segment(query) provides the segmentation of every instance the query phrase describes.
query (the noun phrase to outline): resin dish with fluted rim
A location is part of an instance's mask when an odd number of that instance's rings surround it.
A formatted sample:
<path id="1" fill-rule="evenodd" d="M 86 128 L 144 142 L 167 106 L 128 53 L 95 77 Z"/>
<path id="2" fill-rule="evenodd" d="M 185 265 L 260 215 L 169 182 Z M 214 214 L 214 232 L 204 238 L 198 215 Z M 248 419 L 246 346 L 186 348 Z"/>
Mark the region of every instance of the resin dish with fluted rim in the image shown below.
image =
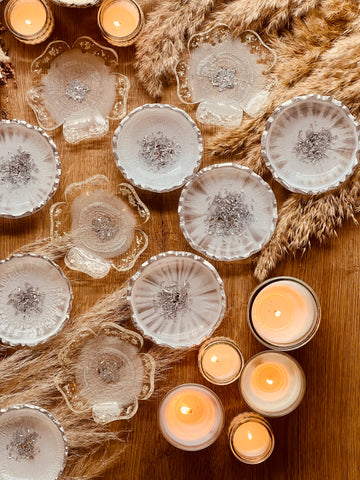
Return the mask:
<path id="1" fill-rule="evenodd" d="M 17 480 L 21 479 L 32 480 L 55 480 L 59 479 L 66 465 L 68 453 L 68 443 L 63 428 L 50 412 L 36 405 L 24 404 L 9 407 L 0 410 L 0 478 L 5 480 Z"/>
<path id="2" fill-rule="evenodd" d="M 358 163 L 359 152 L 360 126 L 346 106 L 332 97 L 312 94 L 292 98 L 276 108 L 266 124 L 261 143 L 264 161 L 275 179 L 286 188 L 291 191 L 304 194 L 319 194 L 336 188 L 350 177 Z"/>
<path id="3" fill-rule="evenodd" d="M 113 144 L 113 151 L 116 165 L 127 180 L 141 189 L 160 193 L 167 192 L 180 188 L 199 168 L 203 152 L 203 148 L 201 132 L 188 114 L 179 108 L 166 104 L 146 104 L 135 109 L 121 122 L 114 135 Z"/>
<path id="4" fill-rule="evenodd" d="M 62 125 L 65 140 L 70 143 L 77 143 L 90 138 L 101 138 L 109 131 L 109 120 L 120 120 L 126 113 L 126 105 L 129 88 L 129 81 L 127 77 L 115 71 L 118 65 L 118 55 L 113 49 L 102 46 L 89 37 L 79 37 L 71 47 L 65 42 L 60 40 L 52 42 L 48 45 L 42 55 L 34 60 L 31 67 L 33 86 L 26 94 L 27 101 L 34 112 L 40 125 L 44 130 L 51 131 L 56 129 Z"/>
<path id="5" fill-rule="evenodd" d="M 15 120 L 1 120 L 0 125 L 0 217 L 11 218 L 20 218 L 33 214 L 45 206 L 54 195 L 59 185 L 61 174 L 61 165 L 57 147 L 53 141 L 41 128 L 29 124 L 24 121 L 13 119 Z"/>
<path id="6" fill-rule="evenodd" d="M 72 304 L 72 291 L 70 283 L 59 266 L 49 259 L 45 257 L 32 254 L 16 254 L 0 262 L 0 338 L 2 342 L 13 346 L 18 345 L 32 346 L 45 342 L 59 332 L 69 317 Z"/>
<path id="7" fill-rule="evenodd" d="M 269 93 L 276 81 L 270 73 L 276 59 L 276 55 L 261 39 L 257 33 L 246 29 L 236 39 L 232 38 L 231 31 L 227 25 L 220 24 L 202 33 L 196 34 L 190 38 L 185 58 L 179 61 L 175 69 L 179 99 L 185 104 L 198 104 L 196 115 L 197 120 L 202 123 L 217 125 L 230 128 L 241 124 L 243 112 L 251 116 L 257 116 L 261 114 L 268 100 Z"/>
<path id="8" fill-rule="evenodd" d="M 277 218 L 276 199 L 270 187 L 263 179 L 248 168 L 234 163 L 212 165 L 201 170 L 185 185 L 180 197 L 178 209 L 181 229 L 186 239 L 193 248 L 207 257 L 216 260 L 231 261 L 244 259 L 261 250 L 264 245 L 269 241 L 275 229 Z"/>
<path id="9" fill-rule="evenodd" d="M 172 347 L 189 347 L 200 344 L 204 340 L 209 337 L 220 324 L 224 316 L 226 305 L 226 299 L 222 280 L 214 267 L 203 258 L 188 252 L 174 251 L 168 251 L 152 257 L 142 265 L 138 272 L 130 280 L 127 297 L 132 311 L 132 318 L 134 323 L 144 335 L 156 343 Z"/>

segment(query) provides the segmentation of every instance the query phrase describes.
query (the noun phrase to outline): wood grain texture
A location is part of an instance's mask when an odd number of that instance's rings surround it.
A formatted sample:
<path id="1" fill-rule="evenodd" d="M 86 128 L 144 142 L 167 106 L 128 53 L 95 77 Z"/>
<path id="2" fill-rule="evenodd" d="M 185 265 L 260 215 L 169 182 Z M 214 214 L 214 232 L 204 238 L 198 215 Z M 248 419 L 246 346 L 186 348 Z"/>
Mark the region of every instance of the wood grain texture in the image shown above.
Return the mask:
<path id="1" fill-rule="evenodd" d="M 360 262 L 360 230 L 351 223 L 345 225 L 338 237 L 321 246 L 317 245 L 304 255 L 286 261 L 272 274 L 295 276 L 309 283 L 318 294 L 322 308 L 322 322 L 318 333 L 311 343 L 294 353 L 294 357 L 303 365 L 307 380 L 307 390 L 304 400 L 298 409 L 286 417 L 271 420 L 276 440 L 274 454 L 263 464 L 254 467 L 242 464 L 233 457 L 228 446 L 226 432 L 231 419 L 246 408 L 241 398 L 236 384 L 224 387 L 211 386 L 200 375 L 197 368 L 196 352 L 191 352 L 166 380 L 167 389 L 187 381 L 209 385 L 221 397 L 226 413 L 226 428 L 216 443 L 202 452 L 183 452 L 174 448 L 163 439 L 157 426 L 157 409 L 160 399 L 156 391 L 151 401 L 141 402 L 138 414 L 122 426 L 129 431 L 127 451 L 119 459 L 118 465 L 104 476 L 102 480 L 185 480 L 189 479 L 300 480 L 356 480 L 360 478 L 360 425 L 358 412 L 360 400 L 359 298 Z M 49 205 L 31 217 L 15 221 L 0 219 L 0 254 L 3 259 L 20 246 L 49 234 L 49 208 L 52 203 L 63 199 L 64 188 L 71 183 L 99 173 L 107 175 L 114 185 L 124 180 L 114 164 L 111 146 L 112 134 L 117 125 L 112 123 L 110 131 L 105 138 L 72 146 L 65 143 L 60 130 L 51 134 L 58 146 L 63 166 L 60 188 Z M 112 291 L 134 273 L 142 262 L 151 256 L 170 249 L 192 251 L 181 234 L 177 213 L 179 191 L 161 195 L 137 191 L 151 210 L 151 218 L 145 229 L 149 235 L 149 247 L 131 271 L 124 274 L 112 271 L 104 280 L 96 281 L 77 272 L 65 271 L 74 285 L 74 311 L 82 312 L 103 295 Z M 262 346 L 252 337 L 246 322 L 246 308 L 249 297 L 256 284 L 252 276 L 252 266 L 250 261 L 231 263 L 212 262 L 224 280 L 228 306 L 226 316 L 217 333 L 231 337 L 238 342 L 246 359 L 262 350 Z M 30 86 L 30 64 L 43 50 L 45 46 L 25 46 L 6 33 L 3 38 L 17 74 L 17 89 L 12 82 L 1 91 L 2 107 L 10 118 L 18 118 L 36 124 L 35 116 L 25 102 L 25 92 Z M 56 29 L 49 40 L 62 39 L 71 44 L 80 36 L 88 35 L 104 44 L 96 25 L 96 8 L 72 10 L 54 6 Z M 125 49 L 116 49 L 119 55 L 119 71 L 129 76 L 131 83 L 128 111 L 150 100 L 136 82 L 133 69 L 134 49 L 130 47 Z M 162 101 L 181 107 L 174 88 L 165 92 Z M 213 130 L 201 128 L 206 142 Z M 277 199 L 282 200 L 281 190 L 276 187 Z M 185 110 L 193 115 L 195 111 L 185 105 Z M 210 164 L 205 156 L 202 167 Z"/>

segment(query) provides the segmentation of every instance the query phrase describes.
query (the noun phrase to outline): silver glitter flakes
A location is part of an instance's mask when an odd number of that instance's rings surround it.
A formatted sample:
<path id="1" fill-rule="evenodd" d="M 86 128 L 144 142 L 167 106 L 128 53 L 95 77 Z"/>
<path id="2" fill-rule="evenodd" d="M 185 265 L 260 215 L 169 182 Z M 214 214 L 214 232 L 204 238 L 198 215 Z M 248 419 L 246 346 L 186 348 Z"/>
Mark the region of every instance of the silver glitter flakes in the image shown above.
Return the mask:
<path id="1" fill-rule="evenodd" d="M 37 442 L 39 434 L 32 430 L 28 428 L 23 428 L 15 431 L 12 436 L 10 443 L 7 445 L 6 449 L 8 453 L 8 459 L 14 460 L 18 462 L 22 460 L 34 460 L 35 456 L 40 452 Z"/>
<path id="2" fill-rule="evenodd" d="M 92 221 L 92 229 L 96 234 L 101 242 L 104 242 L 112 239 L 119 232 L 119 228 L 113 220 L 107 215 L 102 214 L 97 216 Z"/>
<path id="3" fill-rule="evenodd" d="M 12 305 L 15 311 L 15 315 L 41 314 L 42 312 L 45 295 L 40 293 L 39 289 L 32 286 L 26 283 L 24 289 L 19 287 L 13 292 L 8 295 L 8 300 L 7 304 Z"/>
<path id="4" fill-rule="evenodd" d="M 178 315 L 187 311 L 188 311 L 191 303 L 191 299 L 189 295 L 189 285 L 186 283 L 182 284 L 174 283 L 170 283 L 172 284 L 162 286 L 162 290 L 158 293 L 156 302 L 155 303 L 156 307 L 160 310 L 162 314 L 166 319 L 175 320 L 177 319 Z"/>
<path id="5" fill-rule="evenodd" d="M 214 73 L 209 73 L 208 77 L 213 87 L 217 87 L 220 93 L 228 89 L 234 89 L 236 82 L 235 74 L 236 76 L 236 69 L 232 68 L 227 69 L 221 66 L 218 71 Z"/>
<path id="6" fill-rule="evenodd" d="M 177 142 L 167 137 L 161 132 L 157 132 L 145 136 L 142 140 L 138 142 L 140 146 L 139 155 L 142 160 L 153 170 L 157 171 L 163 168 L 174 164 L 178 155 L 181 150 L 180 144 Z"/>
<path id="7" fill-rule="evenodd" d="M 316 132 L 310 124 L 310 128 L 306 132 L 304 138 L 302 129 L 298 132 L 298 143 L 294 146 L 294 150 L 302 162 L 309 163 L 315 163 L 329 157 L 327 153 L 336 137 L 332 135 L 330 129 L 324 128 Z"/>
<path id="8" fill-rule="evenodd" d="M 38 169 L 35 164 L 29 152 L 26 152 L 19 147 L 16 153 L 11 155 L 9 160 L 3 160 L 0 165 L 0 177 L 1 181 L 6 183 L 14 187 L 19 187 L 19 186 L 28 184 L 32 180 L 34 179 L 34 174 L 38 173 Z"/>
<path id="9" fill-rule="evenodd" d="M 252 222 L 253 216 L 248 207 L 243 200 L 243 196 L 239 193 L 226 192 L 223 196 L 220 193 L 216 195 L 212 201 L 207 213 L 206 219 L 206 223 L 209 235 L 213 235 L 219 237 L 224 237 L 236 235 L 240 235 L 246 226 L 247 226 Z"/>
<path id="10" fill-rule="evenodd" d="M 121 377 L 121 372 L 123 365 L 123 363 L 117 359 L 113 358 L 105 358 L 98 363 L 97 367 L 97 371 L 102 381 L 107 384 L 111 384 L 118 383 Z"/>
<path id="11" fill-rule="evenodd" d="M 74 80 L 70 82 L 69 82 L 65 91 L 65 93 L 66 97 L 79 103 L 82 103 L 85 99 L 86 95 L 90 90 L 90 88 L 84 83 L 77 79 Z"/>

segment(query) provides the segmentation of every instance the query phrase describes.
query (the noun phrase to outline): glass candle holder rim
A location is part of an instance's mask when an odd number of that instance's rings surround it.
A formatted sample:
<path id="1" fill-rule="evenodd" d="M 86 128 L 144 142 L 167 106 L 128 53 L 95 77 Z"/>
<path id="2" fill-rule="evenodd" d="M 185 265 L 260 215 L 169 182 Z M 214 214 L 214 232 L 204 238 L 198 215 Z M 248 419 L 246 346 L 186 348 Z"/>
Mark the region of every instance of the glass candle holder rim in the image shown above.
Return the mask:
<path id="1" fill-rule="evenodd" d="M 211 383 L 217 385 L 228 385 L 239 379 L 242 370 L 244 366 L 244 358 L 240 348 L 238 344 L 232 339 L 228 337 L 220 336 L 216 336 L 208 339 L 201 345 L 198 354 L 198 367 L 203 377 Z M 205 373 L 202 363 L 202 357 L 208 348 L 213 345 L 219 343 L 230 344 L 236 351 L 239 355 L 240 359 L 240 365 L 239 372 L 233 377 L 229 380 L 223 381 L 216 381 L 215 377 L 213 377 L 209 374 Z"/>
<path id="2" fill-rule="evenodd" d="M 247 312 L 247 321 L 252 334 L 260 343 L 271 350 L 284 352 L 297 349 L 307 344 L 315 335 L 320 326 L 321 316 L 321 307 L 319 299 L 312 287 L 302 280 L 295 277 L 287 276 L 278 276 L 266 280 L 258 285 L 252 292 L 248 303 Z M 313 323 L 311 327 L 305 335 L 295 342 L 280 344 L 273 343 L 262 338 L 258 333 L 253 325 L 251 312 L 253 304 L 257 296 L 264 288 L 273 283 L 284 280 L 300 284 L 310 293 L 314 300 L 316 311 Z"/>
<path id="3" fill-rule="evenodd" d="M 111 40 L 122 42 L 126 43 L 132 40 L 138 35 L 142 28 L 145 20 L 144 14 L 139 4 L 134 0 L 104 0 L 100 4 L 97 15 L 97 22 L 102 35 L 106 39 L 112 43 Z M 139 20 L 137 25 L 133 31 L 129 34 L 125 36 L 116 36 L 111 34 L 103 28 L 102 15 L 104 14 L 105 10 L 110 4 L 119 2 L 124 1 L 133 4 L 136 8 L 139 14 Z M 116 43 L 113 44 L 116 45 Z"/>
<path id="4" fill-rule="evenodd" d="M 42 28 L 36 32 L 30 35 L 25 35 L 18 32 L 14 29 L 10 21 L 10 14 L 11 10 L 15 5 L 17 3 L 22 0 L 9 0 L 5 7 L 4 12 L 4 17 L 5 23 L 10 32 L 17 38 L 24 41 L 29 41 L 36 40 L 40 33 L 44 32 L 47 28 L 51 27 L 51 24 L 53 17 L 51 9 L 47 2 L 44 0 L 32 0 L 37 1 L 43 5 L 45 9 L 46 15 L 46 19 L 44 24 Z M 48 36 L 48 35 L 41 40 L 41 41 L 45 40 Z"/>
<path id="5" fill-rule="evenodd" d="M 261 463 L 269 458 L 272 453 L 274 449 L 275 443 L 275 439 L 270 423 L 263 417 L 259 414 L 255 412 L 242 412 L 233 418 L 230 423 L 228 431 L 228 437 L 231 451 L 236 458 L 244 463 L 249 464 L 257 464 Z M 261 456 L 253 458 L 240 455 L 234 448 L 232 440 L 235 433 L 238 427 L 250 421 L 255 421 L 260 424 L 264 426 L 267 430 L 270 436 L 270 445 L 267 451 Z"/>

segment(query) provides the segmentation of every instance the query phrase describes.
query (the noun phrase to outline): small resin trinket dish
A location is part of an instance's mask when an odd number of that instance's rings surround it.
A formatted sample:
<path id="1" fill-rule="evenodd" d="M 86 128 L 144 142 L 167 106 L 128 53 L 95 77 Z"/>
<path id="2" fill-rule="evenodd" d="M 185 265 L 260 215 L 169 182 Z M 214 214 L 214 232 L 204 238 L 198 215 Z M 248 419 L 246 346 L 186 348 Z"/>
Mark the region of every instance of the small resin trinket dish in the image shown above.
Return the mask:
<path id="1" fill-rule="evenodd" d="M 65 263 L 71 269 L 80 271 L 96 278 L 101 278 L 107 275 L 112 267 L 119 271 L 125 271 L 132 268 L 140 254 L 148 247 L 148 237 L 139 227 L 147 222 L 150 216 L 149 210 L 139 198 L 132 186 L 125 183 L 118 185 L 116 194 L 111 187 L 109 180 L 104 175 L 97 175 L 82 182 L 71 184 L 65 191 L 65 201 L 54 204 L 51 209 L 51 237 L 60 239 L 65 236 L 70 237 L 69 246 L 65 256 Z"/>
<path id="2" fill-rule="evenodd" d="M 46 341 L 60 331 L 64 323 L 69 317 L 72 304 L 72 290 L 69 282 L 58 265 L 45 257 L 29 254 L 16 254 L 0 262 L 0 338 L 2 342 L 12 345 L 22 345 L 33 346 Z"/>
<path id="3" fill-rule="evenodd" d="M 46 410 L 37 406 L 24 404 L 11 407 L 0 410 L 0 478 L 5 480 L 55 480 L 59 479 L 66 465 L 68 450 L 67 440 L 63 429 L 57 420 Z"/>
<path id="4" fill-rule="evenodd" d="M 260 177 L 247 167 L 232 163 L 212 165 L 199 171 L 185 186 L 180 197 L 178 211 L 180 218 L 180 227 L 186 239 L 195 250 L 214 260 L 231 261 L 244 259 L 259 251 L 269 240 L 275 228 L 277 217 L 276 199 L 269 185 Z"/>
<path id="5" fill-rule="evenodd" d="M 59 358 L 63 370 L 56 380 L 56 386 L 64 397 L 70 409 L 76 413 L 90 411 L 96 423 L 107 423 L 117 420 L 130 418 L 135 415 L 138 409 L 138 400 L 146 400 L 152 395 L 154 388 L 155 361 L 151 355 L 139 353 L 143 345 L 143 338 L 138 333 L 131 331 L 112 323 L 107 322 L 101 325 L 97 331 L 86 329 L 80 331 L 78 337 L 73 340 L 60 351 Z"/>
<path id="6" fill-rule="evenodd" d="M 27 92 L 27 101 L 34 112 L 41 127 L 48 131 L 52 131 L 62 125 L 65 140 L 70 143 L 77 143 L 86 139 L 103 137 L 109 130 L 109 120 L 119 120 L 126 114 L 126 105 L 129 88 L 129 81 L 127 77 L 114 71 L 118 65 L 118 56 L 113 49 L 101 46 L 89 37 L 81 37 L 70 47 L 65 41 L 56 41 L 49 44 L 42 55 L 33 61 L 31 68 L 34 86 Z"/>
<path id="7" fill-rule="evenodd" d="M 255 32 L 247 30 L 242 33 L 237 39 L 233 39 L 230 30 L 226 25 L 220 24 L 205 32 L 192 36 L 189 41 L 187 57 L 176 65 L 176 75 L 178 87 L 178 96 L 183 103 L 192 104 L 199 103 L 196 114 L 197 120 L 202 123 L 217 125 L 225 127 L 234 127 L 241 123 L 244 112 L 251 116 L 257 116 L 261 114 L 268 99 L 269 93 L 276 80 L 269 73 L 276 60 L 276 54 L 268 47 L 263 42 Z"/>
<path id="8" fill-rule="evenodd" d="M 25 217 L 39 210 L 48 203 L 55 193 L 59 184 L 61 173 L 61 165 L 57 148 L 52 139 L 40 128 L 19 120 L 2 120 L 0 124 L 0 217 L 15 218 Z"/>
<path id="9" fill-rule="evenodd" d="M 214 267 L 203 258 L 187 252 L 169 251 L 150 258 L 130 280 L 128 292 L 128 301 L 132 310 L 132 318 L 134 323 L 145 335 L 156 343 L 172 347 L 190 347 L 199 344 L 213 333 L 220 324 L 224 315 L 226 304 L 225 294 L 222 280 Z"/>
<path id="10" fill-rule="evenodd" d="M 267 166 L 277 181 L 290 191 L 305 194 L 318 194 L 336 188 L 350 176 L 358 163 L 359 149 L 360 127 L 345 105 L 331 97 L 312 94 L 304 96 L 295 97 L 279 106 L 268 120 L 262 136 L 262 155 Z"/>
<path id="11" fill-rule="evenodd" d="M 173 106 L 165 104 L 147 104 L 133 110 L 120 124 L 114 134 L 113 149 L 116 165 L 128 181 L 142 189 L 159 193 L 172 191 L 181 187 L 198 169 L 201 162 L 203 151 L 202 137 L 200 131 L 194 122 L 186 112 Z"/>

